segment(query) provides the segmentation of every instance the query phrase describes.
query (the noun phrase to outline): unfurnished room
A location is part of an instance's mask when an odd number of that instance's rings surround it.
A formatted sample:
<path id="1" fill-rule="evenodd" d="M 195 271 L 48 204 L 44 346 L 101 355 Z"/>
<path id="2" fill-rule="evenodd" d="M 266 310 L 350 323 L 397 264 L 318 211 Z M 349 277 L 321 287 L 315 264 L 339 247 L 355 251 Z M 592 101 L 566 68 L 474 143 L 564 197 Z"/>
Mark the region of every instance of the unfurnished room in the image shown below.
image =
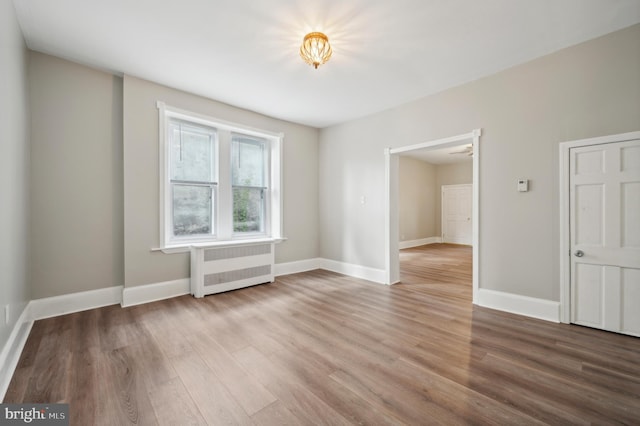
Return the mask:
<path id="1" fill-rule="evenodd" d="M 640 1 L 636 0 L 368 0 L 162 1 L 0 0 L 0 425 L 458 425 L 636 425 L 640 423 Z"/>

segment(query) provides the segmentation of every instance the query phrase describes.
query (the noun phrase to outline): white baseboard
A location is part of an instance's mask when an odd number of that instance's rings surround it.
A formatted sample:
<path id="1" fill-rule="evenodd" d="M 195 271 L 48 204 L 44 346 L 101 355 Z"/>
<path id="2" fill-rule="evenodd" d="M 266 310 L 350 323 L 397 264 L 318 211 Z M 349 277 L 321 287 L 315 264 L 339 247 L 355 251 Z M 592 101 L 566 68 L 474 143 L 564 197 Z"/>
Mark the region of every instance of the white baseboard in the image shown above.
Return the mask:
<path id="1" fill-rule="evenodd" d="M 105 288 L 63 295 L 32 300 L 29 304 L 30 315 L 32 320 L 37 320 L 102 307 L 121 303 L 122 297 L 123 286 L 114 286 Z"/>
<path id="2" fill-rule="evenodd" d="M 401 241 L 399 243 L 399 249 L 403 249 L 416 247 L 430 244 L 439 243 L 443 242 L 441 237 L 429 237 L 415 240 Z"/>
<path id="3" fill-rule="evenodd" d="M 560 303 L 558 302 L 524 296 L 487 289 L 478 289 L 478 305 L 485 307 L 553 322 L 560 323 Z"/>
<path id="4" fill-rule="evenodd" d="M 125 287 L 122 293 L 122 307 L 128 307 L 184 295 L 191 292 L 189 278 L 175 280 L 131 287 Z"/>
<path id="5" fill-rule="evenodd" d="M 303 272 L 319 269 L 322 259 L 318 258 L 312 258 L 299 261 L 275 264 L 275 276 L 279 276 Z"/>
<path id="6" fill-rule="evenodd" d="M 29 304 L 26 304 L 18 319 L 14 325 L 7 341 L 0 352 L 0 402 L 4 400 L 5 395 L 26 342 L 32 326 L 33 322 L 30 318 L 30 310 Z"/>
<path id="7" fill-rule="evenodd" d="M 378 269 L 352 264 L 326 259 L 320 259 L 320 263 L 319 267 L 323 269 L 357 278 L 368 280 L 380 284 L 385 284 L 385 271 L 381 269 Z"/>
<path id="8" fill-rule="evenodd" d="M 308 271 L 318 269 L 323 269 L 357 278 L 368 280 L 376 283 L 385 284 L 385 275 L 384 270 L 378 269 L 321 258 L 313 258 L 304 260 L 278 264 L 275 265 L 275 275 L 278 276 Z"/>

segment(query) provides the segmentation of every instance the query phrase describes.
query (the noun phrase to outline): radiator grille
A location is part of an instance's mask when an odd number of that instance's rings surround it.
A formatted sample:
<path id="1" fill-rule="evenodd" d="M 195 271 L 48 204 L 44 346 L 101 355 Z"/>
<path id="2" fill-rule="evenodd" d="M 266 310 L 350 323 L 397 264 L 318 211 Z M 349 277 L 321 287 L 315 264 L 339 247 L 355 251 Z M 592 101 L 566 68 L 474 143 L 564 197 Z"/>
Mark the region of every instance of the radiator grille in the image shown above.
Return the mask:
<path id="1" fill-rule="evenodd" d="M 271 253 L 271 244 L 264 244 L 262 245 L 257 245 L 221 248 L 215 249 L 206 249 L 204 253 L 204 261 L 207 262 L 211 261 L 235 258 L 253 256 Z"/>
<path id="2" fill-rule="evenodd" d="M 271 274 L 271 265 L 264 265 L 255 267 L 210 274 L 204 276 L 204 286 L 210 286 L 233 281 L 237 281 Z"/>
<path id="3" fill-rule="evenodd" d="M 196 297 L 202 297 L 206 295 L 274 281 L 274 243 L 257 244 L 242 243 L 226 247 L 191 247 L 191 293 Z"/>

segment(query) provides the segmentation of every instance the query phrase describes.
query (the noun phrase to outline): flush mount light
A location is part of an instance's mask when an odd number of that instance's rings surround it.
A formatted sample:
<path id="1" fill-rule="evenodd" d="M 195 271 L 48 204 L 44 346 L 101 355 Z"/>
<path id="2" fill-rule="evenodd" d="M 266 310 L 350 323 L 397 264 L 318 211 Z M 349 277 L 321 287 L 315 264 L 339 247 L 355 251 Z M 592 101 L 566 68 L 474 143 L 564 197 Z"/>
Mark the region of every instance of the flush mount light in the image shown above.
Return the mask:
<path id="1" fill-rule="evenodd" d="M 300 54 L 303 60 L 316 69 L 321 65 L 327 62 L 330 58 L 332 54 L 332 50 L 326 35 L 320 32 L 313 32 L 308 34 L 304 37 L 302 45 L 300 49 Z"/>

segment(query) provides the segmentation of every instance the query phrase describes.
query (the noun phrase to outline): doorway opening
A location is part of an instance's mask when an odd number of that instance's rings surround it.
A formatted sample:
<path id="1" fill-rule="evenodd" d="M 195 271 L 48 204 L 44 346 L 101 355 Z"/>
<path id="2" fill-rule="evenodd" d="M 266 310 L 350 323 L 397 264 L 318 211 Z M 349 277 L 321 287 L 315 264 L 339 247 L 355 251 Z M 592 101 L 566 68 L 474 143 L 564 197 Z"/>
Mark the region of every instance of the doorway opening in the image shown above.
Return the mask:
<path id="1" fill-rule="evenodd" d="M 399 250 L 400 241 L 399 228 L 399 202 L 398 198 L 399 172 L 399 156 L 418 151 L 433 151 L 451 147 L 462 147 L 469 146 L 473 152 L 472 207 L 472 269 L 473 304 L 477 303 L 479 283 L 479 168 L 481 129 L 477 129 L 465 134 L 397 148 L 389 148 L 385 150 L 385 256 L 385 284 L 397 284 L 400 279 Z"/>

